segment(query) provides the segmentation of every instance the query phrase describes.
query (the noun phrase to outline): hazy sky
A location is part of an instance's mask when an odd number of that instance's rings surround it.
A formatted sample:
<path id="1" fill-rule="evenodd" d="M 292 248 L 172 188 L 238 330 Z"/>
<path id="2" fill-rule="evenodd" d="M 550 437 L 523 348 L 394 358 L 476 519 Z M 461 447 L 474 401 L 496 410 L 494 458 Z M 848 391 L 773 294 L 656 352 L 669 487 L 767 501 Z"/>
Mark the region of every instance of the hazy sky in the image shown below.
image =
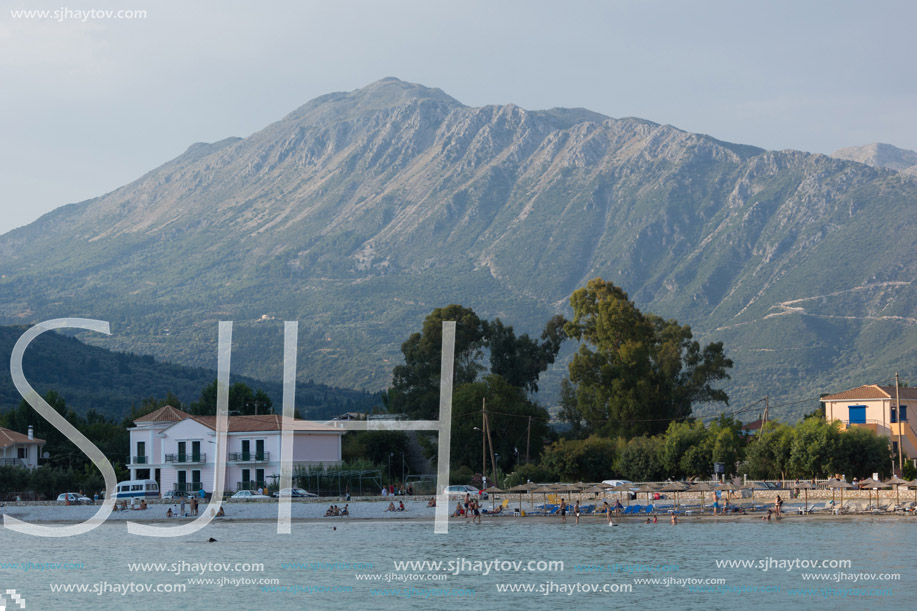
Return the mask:
<path id="1" fill-rule="evenodd" d="M 917 1 L 642 1 L 425 1 L 215 2 L 124 0 L 116 4 L 100 0 L 4 1 L 0 14 L 0 233 L 27 223 L 55 207 L 100 195 L 132 180 L 184 151 L 191 143 L 251 134 L 319 94 L 356 89 L 387 75 L 439 88 L 470 106 L 511 102 L 529 109 L 579 105 L 614 117 L 636 116 L 733 141 L 775 149 L 791 148 L 826 153 L 840 147 L 879 141 L 917 150 L 917 67 L 913 28 L 917 20 Z M 73 18 L 89 10 L 146 10 L 145 19 Z M 66 19 L 14 18 L 13 9 L 63 9 Z"/>

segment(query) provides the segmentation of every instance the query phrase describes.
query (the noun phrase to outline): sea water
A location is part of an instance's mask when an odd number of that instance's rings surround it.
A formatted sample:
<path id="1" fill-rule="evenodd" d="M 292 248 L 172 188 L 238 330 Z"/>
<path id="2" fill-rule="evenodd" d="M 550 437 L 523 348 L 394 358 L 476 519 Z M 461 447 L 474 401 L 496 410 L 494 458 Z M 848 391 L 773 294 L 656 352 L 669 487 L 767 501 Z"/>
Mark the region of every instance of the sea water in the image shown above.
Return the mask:
<path id="1" fill-rule="evenodd" d="M 579 523 L 505 517 L 485 519 L 481 525 L 452 519 L 448 534 L 434 534 L 432 520 L 349 521 L 345 519 L 293 523 L 291 535 L 278 535 L 276 523 L 267 521 L 213 523 L 194 535 L 178 538 L 153 538 L 130 535 L 123 524 L 105 524 L 84 535 L 60 539 L 33 537 L 0 528 L 0 591 L 8 609 L 421 609 L 484 608 L 488 609 L 627 608 L 654 609 L 911 608 L 917 596 L 916 520 L 851 519 L 847 520 L 785 520 L 776 524 L 753 519 L 726 522 L 628 523 L 609 528 L 603 519 L 584 519 Z"/>

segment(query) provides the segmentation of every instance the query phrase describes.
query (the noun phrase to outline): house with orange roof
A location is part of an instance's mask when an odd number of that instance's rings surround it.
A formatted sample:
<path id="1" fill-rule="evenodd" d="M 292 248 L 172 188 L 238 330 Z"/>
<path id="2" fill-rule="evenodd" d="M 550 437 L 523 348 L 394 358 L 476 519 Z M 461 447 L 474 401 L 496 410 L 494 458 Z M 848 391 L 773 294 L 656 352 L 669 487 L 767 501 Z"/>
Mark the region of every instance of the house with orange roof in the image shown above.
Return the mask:
<path id="1" fill-rule="evenodd" d="M 158 482 L 162 491 L 172 490 L 188 492 L 211 491 L 217 461 L 216 450 L 216 416 L 194 416 L 170 405 L 134 420 L 134 427 L 129 428 L 131 453 L 129 465 L 132 480 L 153 479 Z M 282 417 L 276 414 L 263 415 L 230 416 L 228 420 L 227 447 L 223 459 L 226 463 L 225 491 L 266 487 L 280 476 Z M 325 425 L 296 420 L 293 435 L 293 468 L 314 465 L 339 465 L 341 461 L 341 437 L 345 431 Z"/>
<path id="2" fill-rule="evenodd" d="M 864 385 L 846 391 L 821 397 L 827 422 L 840 421 L 842 429 L 857 427 L 867 428 L 890 439 L 893 447 L 893 454 L 897 455 L 899 442 L 903 453 L 912 458 L 917 458 L 917 416 L 913 412 L 917 405 L 917 388 L 873 385 Z"/>
<path id="3" fill-rule="evenodd" d="M 29 425 L 27 435 L 0 426 L 0 466 L 18 466 L 31 469 L 38 466 L 38 459 L 45 441 L 34 437 L 33 427 Z"/>

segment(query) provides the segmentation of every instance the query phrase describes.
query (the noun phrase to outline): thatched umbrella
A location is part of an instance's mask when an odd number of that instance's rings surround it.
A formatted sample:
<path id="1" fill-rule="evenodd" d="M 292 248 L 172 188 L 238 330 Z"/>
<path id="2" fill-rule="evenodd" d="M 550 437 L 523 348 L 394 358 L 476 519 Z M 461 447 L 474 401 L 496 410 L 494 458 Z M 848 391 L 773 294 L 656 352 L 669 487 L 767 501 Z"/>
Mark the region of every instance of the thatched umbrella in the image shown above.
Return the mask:
<path id="1" fill-rule="evenodd" d="M 715 487 L 706 482 L 701 482 L 693 485 L 690 489 L 691 492 L 701 492 L 702 512 L 705 511 L 704 492 L 714 491 Z"/>
<path id="2" fill-rule="evenodd" d="M 507 492 L 519 492 L 519 507 L 521 512 L 522 502 L 522 497 L 524 493 L 528 493 L 529 490 L 533 488 L 531 484 L 520 484 L 507 490 Z"/>
<path id="3" fill-rule="evenodd" d="M 495 493 L 504 493 L 505 491 L 496 486 L 492 485 L 483 491 L 488 493 L 491 497 L 492 503 L 492 512 L 495 507 Z"/>
<path id="4" fill-rule="evenodd" d="M 843 480 L 829 480 L 826 485 L 827 487 L 832 489 L 832 503 L 834 503 L 834 491 L 840 488 L 841 492 L 841 506 L 843 506 L 843 489 L 850 489 L 855 487 L 853 485 Z"/>
<path id="5" fill-rule="evenodd" d="M 658 491 L 659 491 L 659 486 L 654 483 L 646 483 L 635 491 L 637 493 L 647 493 L 647 505 L 651 504 L 650 503 L 650 495 Z M 618 488 L 623 488 L 623 485 L 619 485 Z"/>
<path id="6" fill-rule="evenodd" d="M 688 486 L 682 482 L 674 482 L 669 482 L 659 490 L 662 492 L 675 492 L 675 501 L 676 511 L 678 508 L 678 492 L 684 491 L 688 489 Z"/>
<path id="7" fill-rule="evenodd" d="M 876 509 L 878 509 L 878 504 L 879 498 L 878 491 L 880 488 L 884 488 L 889 487 L 883 483 L 869 478 L 860 482 L 860 487 L 865 488 L 876 491 Z M 869 504 L 871 505 L 871 494 L 870 492 Z"/>
<path id="8" fill-rule="evenodd" d="M 805 492 L 805 507 L 804 512 L 808 514 L 808 503 L 807 494 L 809 489 L 816 488 L 811 482 L 805 481 L 797 483 L 793 486 L 798 489 L 803 489 Z"/>
<path id="9" fill-rule="evenodd" d="M 556 491 L 555 487 L 551 485 L 546 485 L 531 491 L 534 493 L 543 493 L 543 503 L 546 504 L 546 493 L 552 493 Z M 533 507 L 534 509 L 534 504 Z"/>
<path id="10" fill-rule="evenodd" d="M 909 482 L 901 478 L 895 475 L 884 482 L 887 485 L 894 485 L 896 490 L 896 505 L 900 505 L 899 489 L 900 485 L 908 484 Z"/>
<path id="11" fill-rule="evenodd" d="M 917 503 L 917 478 L 915 478 L 915 479 L 908 482 L 907 483 L 907 487 L 913 487 L 915 492 L 915 501 L 913 502 Z"/>

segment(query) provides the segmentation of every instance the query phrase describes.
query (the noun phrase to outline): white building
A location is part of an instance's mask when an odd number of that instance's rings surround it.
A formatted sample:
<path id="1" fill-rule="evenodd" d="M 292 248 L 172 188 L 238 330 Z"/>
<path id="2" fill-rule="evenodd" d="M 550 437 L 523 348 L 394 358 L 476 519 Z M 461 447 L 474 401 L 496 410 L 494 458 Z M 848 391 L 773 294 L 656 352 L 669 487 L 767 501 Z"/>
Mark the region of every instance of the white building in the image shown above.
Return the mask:
<path id="1" fill-rule="evenodd" d="M 169 405 L 136 420 L 134 427 L 129 429 L 131 454 L 129 466 L 132 479 L 156 479 L 162 490 L 211 491 L 216 463 L 215 448 L 215 416 L 193 416 Z M 253 416 L 230 416 L 227 440 L 225 490 L 254 489 L 274 483 L 280 475 L 281 441 L 281 416 L 272 414 Z M 310 424 L 306 429 L 294 431 L 293 467 L 315 465 L 338 466 L 341 462 L 341 437 L 345 431 L 318 424 Z"/>
<path id="2" fill-rule="evenodd" d="M 27 435 L 22 434 L 0 426 L 0 466 L 19 466 L 31 469 L 37 467 L 42 448 L 45 444 L 45 440 L 34 438 L 33 428 L 29 426 Z"/>

